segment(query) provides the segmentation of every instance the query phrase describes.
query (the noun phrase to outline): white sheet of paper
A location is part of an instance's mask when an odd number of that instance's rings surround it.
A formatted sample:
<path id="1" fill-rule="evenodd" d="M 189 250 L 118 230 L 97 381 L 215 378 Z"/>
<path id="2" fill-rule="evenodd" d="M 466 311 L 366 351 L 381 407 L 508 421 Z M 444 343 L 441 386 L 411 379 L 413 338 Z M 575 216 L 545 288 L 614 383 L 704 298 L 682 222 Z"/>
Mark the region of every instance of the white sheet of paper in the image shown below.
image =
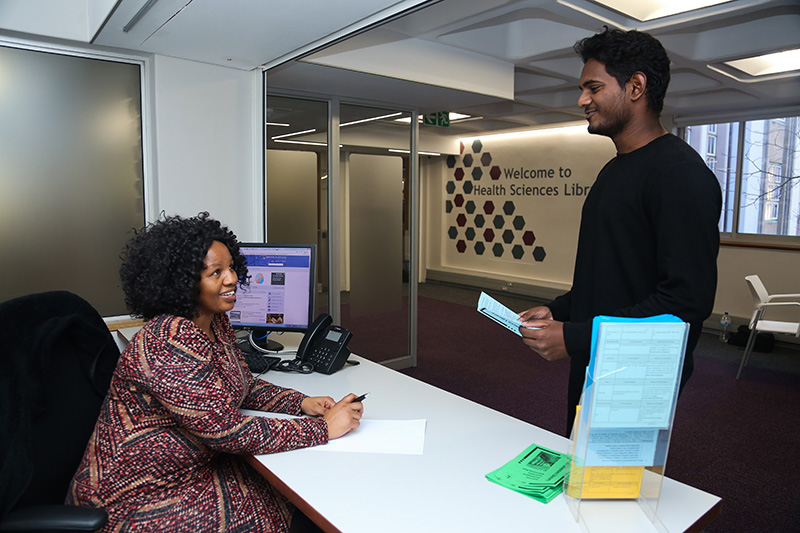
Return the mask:
<path id="1" fill-rule="evenodd" d="M 332 440 L 325 445 L 308 448 L 309 451 L 332 452 L 347 452 L 422 455 L 424 447 L 426 420 L 384 420 L 362 419 L 358 428 L 340 438 Z"/>
<path id="2" fill-rule="evenodd" d="M 412 420 L 384 420 L 362 419 L 357 429 L 337 439 L 331 440 L 328 444 L 306 448 L 307 451 L 333 452 L 377 453 L 392 454 L 422 455 L 424 448 L 426 419 Z M 241 409 L 241 413 L 248 416 L 256 416 L 272 418 L 297 418 L 290 415 Z"/>

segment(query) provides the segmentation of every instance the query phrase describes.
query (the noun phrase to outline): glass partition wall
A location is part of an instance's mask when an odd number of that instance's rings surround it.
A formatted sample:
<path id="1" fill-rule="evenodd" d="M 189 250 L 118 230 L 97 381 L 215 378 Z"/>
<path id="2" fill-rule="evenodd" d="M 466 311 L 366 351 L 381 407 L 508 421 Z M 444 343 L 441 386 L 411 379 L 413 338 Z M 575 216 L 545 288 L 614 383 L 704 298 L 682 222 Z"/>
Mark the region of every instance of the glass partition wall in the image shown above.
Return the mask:
<path id="1" fill-rule="evenodd" d="M 354 353 L 395 368 L 416 365 L 416 261 L 417 254 L 416 177 L 417 171 L 410 154 L 416 151 L 416 113 L 383 107 L 298 98 L 267 94 L 266 154 L 267 236 L 269 242 L 317 242 L 319 251 L 317 308 L 334 316 L 334 321 L 354 332 L 349 347 Z"/>
<path id="2" fill-rule="evenodd" d="M 329 285 L 328 193 L 328 103 L 323 101 L 278 97 L 268 97 L 265 116 L 266 149 L 265 158 L 266 180 L 266 241 L 272 243 L 313 243 L 317 245 L 317 289 L 316 300 L 317 314 L 329 311 L 328 293 Z"/>

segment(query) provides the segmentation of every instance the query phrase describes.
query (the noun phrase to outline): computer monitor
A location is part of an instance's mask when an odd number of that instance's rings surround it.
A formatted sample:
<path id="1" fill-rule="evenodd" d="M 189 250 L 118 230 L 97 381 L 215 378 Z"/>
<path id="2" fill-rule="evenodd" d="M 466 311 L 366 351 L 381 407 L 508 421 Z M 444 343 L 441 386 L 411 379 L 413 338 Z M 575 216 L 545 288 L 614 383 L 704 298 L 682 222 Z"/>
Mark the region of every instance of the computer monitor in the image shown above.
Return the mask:
<path id="1" fill-rule="evenodd" d="M 284 348 L 281 344 L 266 336 L 271 332 L 305 332 L 313 322 L 315 313 L 316 244 L 254 244 L 242 243 L 239 250 L 245 256 L 249 278 L 249 285 L 237 287 L 235 307 L 227 313 L 234 329 L 249 330 L 251 343 L 262 350 L 279 351 Z"/>

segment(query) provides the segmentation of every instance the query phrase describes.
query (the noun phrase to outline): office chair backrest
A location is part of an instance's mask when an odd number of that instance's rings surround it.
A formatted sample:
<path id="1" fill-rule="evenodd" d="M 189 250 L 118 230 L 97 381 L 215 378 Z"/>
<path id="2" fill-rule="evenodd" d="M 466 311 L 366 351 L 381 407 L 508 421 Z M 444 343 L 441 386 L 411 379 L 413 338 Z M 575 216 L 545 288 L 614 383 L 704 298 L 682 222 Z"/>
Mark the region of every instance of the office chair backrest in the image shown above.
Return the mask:
<path id="1" fill-rule="evenodd" d="M 104 321 L 90 304 L 76 295 L 62 290 L 20 297 L 0 304 L 0 350 L 2 365 L 0 384 L 0 424 L 3 428 L 2 446 L 0 450 L 0 518 L 10 510 L 30 505 L 63 503 L 71 479 L 79 464 L 96 421 L 120 353 Z"/>

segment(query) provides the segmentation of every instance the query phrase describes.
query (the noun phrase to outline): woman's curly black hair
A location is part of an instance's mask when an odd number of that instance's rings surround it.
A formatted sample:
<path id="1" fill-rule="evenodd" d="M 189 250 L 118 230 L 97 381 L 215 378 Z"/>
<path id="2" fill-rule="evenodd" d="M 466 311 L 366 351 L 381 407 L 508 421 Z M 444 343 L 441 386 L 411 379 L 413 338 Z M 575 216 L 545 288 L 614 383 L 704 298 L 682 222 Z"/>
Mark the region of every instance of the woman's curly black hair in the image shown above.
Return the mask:
<path id="1" fill-rule="evenodd" d="M 663 102 L 670 80 L 670 61 L 665 50 L 659 41 L 649 34 L 634 30 L 624 31 L 617 29 L 610 29 L 606 26 L 604 31 L 579 41 L 573 47 L 584 63 L 592 58 L 605 65 L 606 71 L 618 81 L 620 87 L 624 88 L 626 84 L 636 72 L 643 72 L 647 79 L 645 94 L 649 109 L 659 116 L 663 108 Z"/>
<path id="2" fill-rule="evenodd" d="M 120 273 L 126 304 L 132 316 L 147 319 L 164 314 L 168 314 L 192 319 L 198 315 L 197 305 L 200 292 L 199 284 L 205 265 L 204 260 L 208 250 L 215 240 L 226 245 L 233 259 L 234 268 L 240 283 L 247 284 L 247 270 L 244 256 L 240 253 L 238 240 L 232 232 L 218 221 L 210 218 L 206 211 L 195 217 L 183 218 L 176 216 L 166 217 L 138 231 L 123 249 Z"/>

